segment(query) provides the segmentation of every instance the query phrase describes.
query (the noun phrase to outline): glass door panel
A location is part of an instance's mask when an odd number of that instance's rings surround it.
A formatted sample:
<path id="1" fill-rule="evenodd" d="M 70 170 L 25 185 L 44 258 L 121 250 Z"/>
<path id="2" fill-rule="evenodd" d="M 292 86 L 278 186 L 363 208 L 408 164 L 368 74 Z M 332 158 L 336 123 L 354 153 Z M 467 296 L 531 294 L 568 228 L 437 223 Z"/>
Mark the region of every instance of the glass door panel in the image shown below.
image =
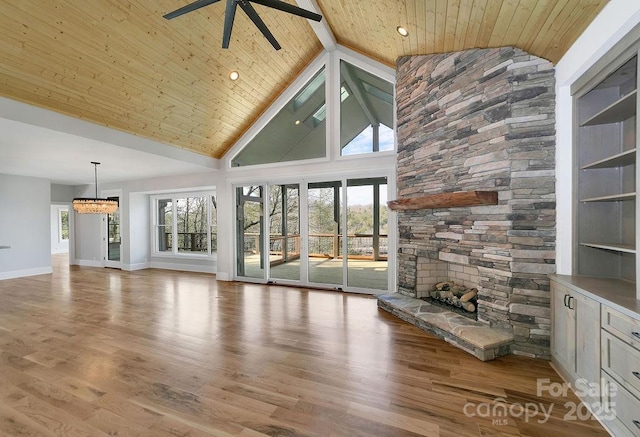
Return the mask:
<path id="1" fill-rule="evenodd" d="M 263 186 L 242 186 L 236 189 L 237 213 L 237 276 L 250 278 L 265 279 L 265 261 L 263 255 L 264 237 L 263 192 Z"/>
<path id="2" fill-rule="evenodd" d="M 313 283 L 343 285 L 343 263 L 341 257 L 341 231 L 340 227 L 342 204 L 342 183 L 338 181 L 319 183 L 309 183 L 308 188 L 308 261 L 309 282 Z"/>
<path id="3" fill-rule="evenodd" d="M 387 235 L 387 191 L 386 178 L 368 178 L 347 180 L 347 286 L 355 288 L 369 290 L 388 290 Z"/>
<path id="4" fill-rule="evenodd" d="M 298 184 L 290 184 L 286 185 L 269 185 L 269 222 L 270 232 L 269 236 L 270 278 L 298 281 L 300 280 L 300 189 Z"/>
<path id="5" fill-rule="evenodd" d="M 107 234 L 107 261 L 118 263 L 117 268 L 121 260 L 121 243 L 120 220 L 120 212 L 119 207 L 114 213 L 108 214 L 106 218 Z M 119 201 L 119 197 L 108 197 L 109 200 L 114 200 Z M 115 265 L 110 265 L 108 263 L 105 265 L 116 267 Z"/>

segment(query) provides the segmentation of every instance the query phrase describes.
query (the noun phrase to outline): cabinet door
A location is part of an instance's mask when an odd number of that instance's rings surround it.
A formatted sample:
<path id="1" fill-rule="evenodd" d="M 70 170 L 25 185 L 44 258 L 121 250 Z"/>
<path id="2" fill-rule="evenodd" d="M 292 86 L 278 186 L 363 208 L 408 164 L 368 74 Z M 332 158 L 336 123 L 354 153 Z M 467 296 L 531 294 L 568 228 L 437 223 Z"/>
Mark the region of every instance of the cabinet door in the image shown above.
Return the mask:
<path id="1" fill-rule="evenodd" d="M 575 315 L 576 339 L 576 373 L 579 378 L 584 378 L 590 383 L 597 383 L 600 376 L 600 304 L 594 300 L 576 293 L 575 292 L 572 296 L 576 299 L 571 302 L 572 311 Z M 587 396 L 593 402 L 600 402 L 600 396 L 595 396 L 591 397 Z"/>
<path id="2" fill-rule="evenodd" d="M 569 299 L 572 295 L 569 289 L 555 282 L 551 282 L 552 305 L 552 354 L 555 359 L 571 376 L 575 376 L 576 366 L 575 354 L 576 352 L 576 337 L 575 312 L 567 306 Z"/>

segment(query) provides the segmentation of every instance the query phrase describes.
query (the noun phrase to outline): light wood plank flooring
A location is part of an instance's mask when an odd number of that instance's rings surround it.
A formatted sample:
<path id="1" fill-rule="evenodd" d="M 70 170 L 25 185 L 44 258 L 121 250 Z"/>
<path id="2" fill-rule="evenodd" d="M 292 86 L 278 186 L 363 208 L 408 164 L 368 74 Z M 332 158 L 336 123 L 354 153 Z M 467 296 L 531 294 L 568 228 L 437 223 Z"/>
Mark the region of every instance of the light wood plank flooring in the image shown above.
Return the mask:
<path id="1" fill-rule="evenodd" d="M 109 269 L 56 266 L 54 274 L 0 281 L 0 436 L 465 436 L 586 436 L 607 435 L 594 420 L 565 421 L 566 402 L 576 402 L 575 397 L 536 397 L 536 377 L 561 382 L 546 361 L 510 356 L 485 364 L 377 308 L 373 297 L 333 292 L 247 284 L 216 282 L 211 275 L 151 270 L 125 272 Z M 512 409 L 507 417 L 467 417 L 471 413 L 482 413 L 476 406 L 500 403 L 502 398 Z M 533 412 L 536 405 L 553 406 L 550 419 L 542 425 L 543 414 L 526 420 L 519 405 Z"/>

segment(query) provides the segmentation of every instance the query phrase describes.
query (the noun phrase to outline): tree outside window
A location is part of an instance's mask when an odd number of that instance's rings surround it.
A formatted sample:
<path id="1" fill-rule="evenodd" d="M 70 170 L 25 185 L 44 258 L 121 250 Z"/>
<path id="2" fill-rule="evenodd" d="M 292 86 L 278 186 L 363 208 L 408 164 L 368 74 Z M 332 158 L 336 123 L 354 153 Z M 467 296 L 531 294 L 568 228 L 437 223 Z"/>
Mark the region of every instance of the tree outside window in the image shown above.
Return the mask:
<path id="1" fill-rule="evenodd" d="M 213 253 L 217 250 L 217 225 L 215 196 L 203 194 L 204 195 L 188 195 L 164 196 L 155 198 L 156 220 L 156 238 L 155 247 L 158 252 L 178 254 L 201 254 L 205 255 Z"/>
<path id="2" fill-rule="evenodd" d="M 69 240 L 69 212 L 68 208 L 64 208 L 59 210 L 59 237 L 61 242 Z"/>

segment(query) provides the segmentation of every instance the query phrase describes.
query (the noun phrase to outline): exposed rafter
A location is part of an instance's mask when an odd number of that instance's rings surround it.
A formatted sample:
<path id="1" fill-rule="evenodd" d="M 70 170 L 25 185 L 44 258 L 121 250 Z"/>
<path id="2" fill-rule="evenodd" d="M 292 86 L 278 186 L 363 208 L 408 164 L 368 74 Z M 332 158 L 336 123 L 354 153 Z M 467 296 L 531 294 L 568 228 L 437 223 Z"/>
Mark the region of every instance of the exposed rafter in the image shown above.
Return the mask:
<path id="1" fill-rule="evenodd" d="M 372 126 L 379 126 L 380 122 L 360 82 L 354 76 L 355 74 L 352 68 L 346 62 L 342 62 L 340 67 L 342 74 L 354 97 L 362 109 Z"/>
<path id="2" fill-rule="evenodd" d="M 337 44 L 336 39 L 326 19 L 319 22 L 309 21 L 312 29 L 326 51 L 333 51 L 337 49 Z M 297 4 L 302 8 L 316 13 L 321 15 L 321 10 L 316 1 L 317 0 L 297 0 Z"/>

